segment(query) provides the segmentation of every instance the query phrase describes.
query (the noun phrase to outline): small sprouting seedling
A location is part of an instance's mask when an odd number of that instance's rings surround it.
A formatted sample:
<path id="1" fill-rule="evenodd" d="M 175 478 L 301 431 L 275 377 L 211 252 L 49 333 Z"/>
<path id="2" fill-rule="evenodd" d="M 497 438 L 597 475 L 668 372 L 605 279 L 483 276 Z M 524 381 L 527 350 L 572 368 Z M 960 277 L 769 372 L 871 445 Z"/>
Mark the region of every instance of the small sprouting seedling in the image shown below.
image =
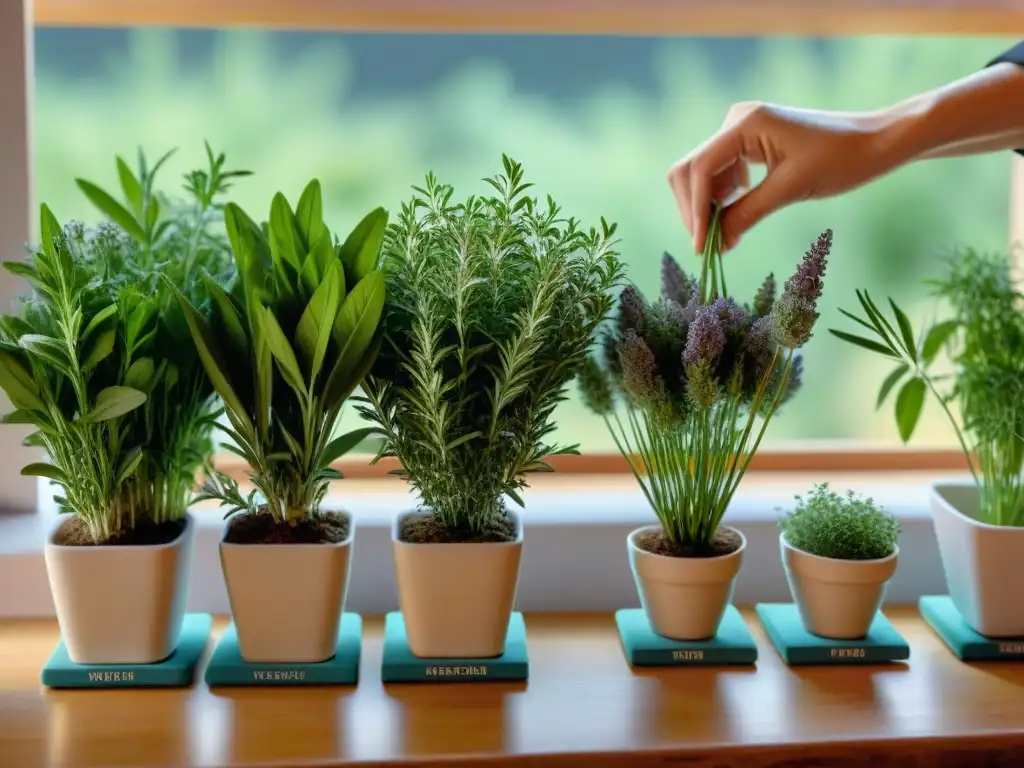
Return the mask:
<path id="1" fill-rule="evenodd" d="M 849 490 L 845 496 L 832 491 L 826 482 L 814 487 L 808 499 L 797 495 L 795 509 L 780 519 L 779 524 L 790 546 L 820 557 L 845 560 L 872 560 L 886 558 L 895 551 L 900 530 L 897 519 L 876 505 L 871 498 L 860 497 Z"/>

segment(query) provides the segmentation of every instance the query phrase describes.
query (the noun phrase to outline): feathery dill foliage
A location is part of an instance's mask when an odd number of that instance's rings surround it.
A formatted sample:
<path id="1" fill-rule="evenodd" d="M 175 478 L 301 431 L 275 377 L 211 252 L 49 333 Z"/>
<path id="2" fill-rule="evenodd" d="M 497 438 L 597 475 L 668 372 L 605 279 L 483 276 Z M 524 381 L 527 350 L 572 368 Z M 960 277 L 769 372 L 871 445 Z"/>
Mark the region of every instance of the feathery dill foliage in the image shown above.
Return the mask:
<path id="1" fill-rule="evenodd" d="M 1024 330 L 1024 313 L 1007 254 L 984 254 L 968 249 L 953 254 L 947 261 L 944 276 L 931 282 L 935 296 L 946 302 L 951 314 L 916 334 L 907 315 L 890 298 L 893 320 L 887 319 L 866 291 L 856 291 L 864 315 L 841 312 L 871 333 L 867 337 L 832 329 L 835 336 L 893 360 L 896 365 L 880 386 L 876 404 L 881 407 L 891 392 L 896 391 L 895 416 L 902 441 L 910 441 L 928 395 L 935 397 L 952 424 L 980 493 L 981 520 L 995 525 L 1024 526 Z M 947 348 L 955 368 L 952 385 L 944 384 L 950 377 L 932 374 L 931 368 L 942 350 Z M 960 421 L 954 416 L 950 404 L 958 406 Z"/>
<path id="2" fill-rule="evenodd" d="M 226 291 L 210 281 L 213 309 L 208 321 L 184 295 L 179 297 L 194 344 L 215 390 L 221 396 L 230 426 L 224 429 L 234 443 L 225 447 L 243 457 L 251 468 L 252 492 L 244 497 L 232 477 L 213 472 L 204 483 L 196 499 L 217 499 L 228 508 L 227 516 L 238 512 L 267 513 L 279 524 L 317 517 L 331 481 L 342 476 L 329 466 L 375 430 L 366 427 L 332 439 L 341 407 L 371 367 L 382 343 L 378 325 L 385 299 L 385 282 L 376 265 L 388 214 L 380 207 L 367 215 L 341 244 L 323 221 L 321 184 L 315 179 L 305 187 L 294 211 L 283 193 L 273 196 L 269 221 L 260 227 L 237 204 L 227 204 L 224 216 L 236 268 L 235 280 Z"/>
<path id="3" fill-rule="evenodd" d="M 78 180 L 78 187 L 109 221 L 92 228 L 75 221 L 62 228 L 47 206 L 41 208 L 41 241 L 27 262 L 5 262 L 7 270 L 28 280 L 33 292 L 22 300 L 18 313 L 0 318 L 0 383 L 17 410 L 5 416 L 5 423 L 31 424 L 37 429 L 26 441 L 46 449 L 47 461 L 26 466 L 21 474 L 47 477 L 64 488 L 55 498 L 62 512 L 76 514 L 83 520 L 96 544 L 143 522 L 158 524 L 184 517 L 199 468 L 207 462 L 213 449 L 211 434 L 217 411 L 213 392 L 188 341 L 188 330 L 166 283 L 173 282 L 200 304 L 207 294 L 200 272 L 222 275 L 231 263 L 226 241 L 214 233 L 221 209 L 219 198 L 244 171 L 224 171 L 224 155 L 214 155 L 207 144 L 208 167 L 186 175 L 186 200 L 172 199 L 157 193 L 153 180 L 170 153 L 149 168 L 140 150 L 137 174 L 116 158 L 123 202 L 89 181 Z"/>
<path id="4" fill-rule="evenodd" d="M 811 337 L 832 237 L 829 229 L 812 245 L 777 299 L 775 278 L 769 274 L 750 306 L 739 304 L 727 294 L 721 262 L 720 211 L 716 209 L 711 222 L 699 279 L 688 277 L 669 254 L 663 256 L 660 298 L 650 303 L 631 285 L 621 292 L 616 323 L 603 337 L 603 365 L 594 357 L 589 358 L 579 378 L 586 404 L 604 419 L 621 453 L 626 457 L 669 542 L 680 552 L 710 553 L 723 515 L 774 414 L 801 385 L 802 357 L 795 351 Z M 617 397 L 625 401 L 625 425 L 615 406 Z"/>
<path id="5" fill-rule="evenodd" d="M 554 408 L 565 399 L 565 388 L 585 358 L 595 331 L 612 306 L 611 291 L 623 275 L 614 247 L 614 227 L 602 219 L 600 229 L 583 230 L 576 220 L 563 218 L 559 206 L 549 196 L 545 206 L 528 195 L 521 165 L 503 156 L 504 173 L 486 180 L 497 192 L 495 196 L 474 196 L 453 204 L 454 189 L 429 175 L 384 237 L 382 267 L 388 280 L 389 297 L 383 322 L 387 342 L 365 386 L 363 416 L 383 429 L 386 443 L 377 458 L 395 455 L 401 462 L 402 472 L 446 529 L 455 533 L 484 534 L 505 519 L 504 494 L 522 504 L 519 494 L 528 472 L 551 469 L 544 461 L 550 455 L 576 453 L 576 448 L 549 444 Z"/>
<path id="6" fill-rule="evenodd" d="M 795 509 L 780 520 L 779 524 L 789 546 L 820 557 L 847 560 L 868 560 L 886 558 L 895 551 L 900 530 L 897 519 L 877 506 L 871 498 L 863 498 L 849 491 L 843 496 L 831 490 L 826 482 L 813 488 L 809 498 L 795 497 L 797 502 Z"/>

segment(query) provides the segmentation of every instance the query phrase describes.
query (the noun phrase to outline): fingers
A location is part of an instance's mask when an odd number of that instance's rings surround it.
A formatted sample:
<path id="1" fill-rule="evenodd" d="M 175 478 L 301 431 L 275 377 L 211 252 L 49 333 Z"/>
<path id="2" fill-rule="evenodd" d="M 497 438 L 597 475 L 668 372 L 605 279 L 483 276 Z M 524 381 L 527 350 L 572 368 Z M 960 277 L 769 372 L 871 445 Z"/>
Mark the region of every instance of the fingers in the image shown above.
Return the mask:
<path id="1" fill-rule="evenodd" d="M 770 214 L 795 201 L 792 191 L 795 187 L 793 168 L 784 164 L 776 168 L 759 184 L 726 208 L 723 212 L 721 221 L 723 241 L 726 250 L 734 248 L 741 236 Z"/>

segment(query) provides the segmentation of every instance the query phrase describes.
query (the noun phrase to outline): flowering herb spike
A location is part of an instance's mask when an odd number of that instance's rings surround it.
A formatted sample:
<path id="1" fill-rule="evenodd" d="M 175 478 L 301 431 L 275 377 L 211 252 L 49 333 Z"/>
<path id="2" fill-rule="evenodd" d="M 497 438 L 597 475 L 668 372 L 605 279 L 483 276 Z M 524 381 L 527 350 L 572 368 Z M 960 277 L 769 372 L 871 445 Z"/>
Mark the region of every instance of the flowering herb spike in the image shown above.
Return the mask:
<path id="1" fill-rule="evenodd" d="M 588 362 L 579 381 L 587 406 L 603 417 L 621 453 L 627 458 L 640 486 L 659 519 L 668 542 L 678 554 L 706 555 L 712 552 L 721 519 L 763 437 L 772 416 L 800 387 L 803 369 L 798 349 L 808 340 L 817 317 L 817 303 L 832 241 L 831 230 L 823 233 L 808 251 L 776 300 L 775 278 L 769 275 L 760 288 L 751 307 L 743 307 L 728 295 L 721 259 L 720 211 L 716 209 L 711 221 L 699 280 L 691 282 L 666 253 L 662 261 L 661 297 L 649 302 L 630 284 L 620 294 L 617 320 L 602 338 L 603 362 L 596 355 Z M 624 408 L 615 408 L 618 394 Z"/>

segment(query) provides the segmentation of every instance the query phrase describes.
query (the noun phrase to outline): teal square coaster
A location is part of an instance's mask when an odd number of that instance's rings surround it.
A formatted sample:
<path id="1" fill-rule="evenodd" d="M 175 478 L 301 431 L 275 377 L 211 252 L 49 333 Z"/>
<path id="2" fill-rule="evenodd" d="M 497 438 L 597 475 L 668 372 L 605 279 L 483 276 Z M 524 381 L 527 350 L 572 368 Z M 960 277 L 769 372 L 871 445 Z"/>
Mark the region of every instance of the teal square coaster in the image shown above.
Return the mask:
<path id="1" fill-rule="evenodd" d="M 758 655 L 756 643 L 738 609 L 730 604 L 726 610 L 716 636 L 707 640 L 687 641 L 672 640 L 654 633 L 643 609 L 622 609 L 616 612 L 615 617 L 623 647 L 629 663 L 635 666 L 741 665 L 754 664 Z"/>
<path id="2" fill-rule="evenodd" d="M 907 660 L 910 655 L 910 646 L 880 610 L 876 615 L 865 638 L 854 640 L 836 640 L 818 636 L 805 629 L 796 604 L 758 604 L 755 610 L 773 644 L 784 661 L 789 665 L 846 664 L 874 664 Z"/>
<path id="3" fill-rule="evenodd" d="M 922 616 L 956 656 L 963 661 L 1010 660 L 1024 660 L 1024 638 L 988 638 L 978 633 L 969 626 L 957 609 L 949 596 L 924 596 L 919 599 L 918 607 Z"/>
<path id="4" fill-rule="evenodd" d="M 212 625 L 212 617 L 208 614 L 188 614 L 184 617 L 178 643 L 170 656 L 161 662 L 149 664 L 130 664 L 78 665 L 71 660 L 63 639 L 59 643 L 42 670 L 41 681 L 43 685 L 52 688 L 131 688 L 154 687 L 187 687 L 194 681 L 196 667 L 205 649 Z"/>
<path id="5" fill-rule="evenodd" d="M 386 617 L 382 664 L 382 681 L 386 683 L 403 682 L 457 682 L 522 681 L 528 678 L 529 669 L 525 622 L 521 612 L 512 613 L 509 623 L 504 652 L 501 656 L 483 659 L 467 659 L 455 658 L 433 659 L 417 657 L 409 650 L 403 617 L 400 612 L 390 612 Z"/>
<path id="6" fill-rule="evenodd" d="M 237 631 L 233 622 L 226 629 L 220 638 L 207 666 L 205 680 L 208 686 L 302 686 L 325 685 L 355 685 L 358 681 L 361 651 L 362 617 L 354 613 L 342 613 L 335 656 L 323 662 L 311 663 L 249 663 L 242 658 L 238 645 Z"/>

